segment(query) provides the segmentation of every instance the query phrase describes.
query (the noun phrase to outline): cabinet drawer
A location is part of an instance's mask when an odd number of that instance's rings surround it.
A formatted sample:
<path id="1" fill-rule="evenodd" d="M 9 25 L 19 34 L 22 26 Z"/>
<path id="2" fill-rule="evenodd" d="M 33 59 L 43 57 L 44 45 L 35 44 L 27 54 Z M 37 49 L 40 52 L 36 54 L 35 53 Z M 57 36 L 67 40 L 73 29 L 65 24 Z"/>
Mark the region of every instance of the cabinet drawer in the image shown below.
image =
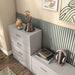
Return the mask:
<path id="1" fill-rule="evenodd" d="M 41 63 L 36 59 L 32 57 L 32 71 L 37 75 L 57 75 L 57 73 L 56 73 L 52 70 L 47 67 L 42 63 Z"/>
<path id="2" fill-rule="evenodd" d="M 35 75 L 48 75 L 47 71 L 46 71 L 43 69 L 35 67 L 32 66 L 32 70 Z"/>
<path id="3" fill-rule="evenodd" d="M 11 33 L 10 34 L 11 38 L 10 36 L 11 40 L 17 40 L 23 42 L 21 43 L 25 43 L 25 41 L 28 41 L 28 36 L 23 33 L 20 31 L 18 32 L 14 31 Z"/>
<path id="4" fill-rule="evenodd" d="M 26 65 L 29 66 L 30 66 L 30 64 L 31 60 L 30 62 L 31 56 L 26 53 L 25 53 L 24 57 Z"/>
<path id="5" fill-rule="evenodd" d="M 32 70 L 34 74 L 39 75 L 49 75 L 47 69 L 45 68 L 40 64 L 36 62 L 35 61 L 34 63 L 32 59 Z"/>
<path id="6" fill-rule="evenodd" d="M 30 56 L 28 54 L 24 54 L 23 58 L 24 59 L 18 58 L 20 63 L 29 69 L 30 69 Z"/>
<path id="7" fill-rule="evenodd" d="M 30 69 L 30 59 L 31 59 L 29 55 L 26 53 L 22 51 L 24 50 L 19 50 L 18 48 L 12 47 L 13 51 L 12 49 L 13 55 L 15 58 L 16 59 L 23 65 L 29 69 Z"/>
<path id="8" fill-rule="evenodd" d="M 28 48 L 31 48 L 22 43 L 18 41 L 17 40 L 16 45 L 17 48 L 25 53 L 30 53 L 30 49 Z"/>
<path id="9" fill-rule="evenodd" d="M 17 41 L 17 40 L 22 42 L 23 40 L 24 42 L 24 38 L 23 35 L 18 33 L 13 33 L 15 34 L 11 35 L 11 40 L 13 40 Z"/>
<path id="10" fill-rule="evenodd" d="M 17 41 L 11 41 L 11 45 L 16 48 L 25 53 L 28 53 L 29 55 L 30 51 L 30 47 L 26 45 L 21 42 Z"/>
<path id="11" fill-rule="evenodd" d="M 16 32 L 14 36 L 19 40 L 23 39 L 22 40 L 24 39 L 23 34 L 17 33 Z"/>
<path id="12" fill-rule="evenodd" d="M 22 52 L 21 50 L 20 52 L 20 50 L 13 47 L 12 46 L 12 51 L 13 55 L 18 59 L 16 60 L 23 59 L 24 55 Z"/>

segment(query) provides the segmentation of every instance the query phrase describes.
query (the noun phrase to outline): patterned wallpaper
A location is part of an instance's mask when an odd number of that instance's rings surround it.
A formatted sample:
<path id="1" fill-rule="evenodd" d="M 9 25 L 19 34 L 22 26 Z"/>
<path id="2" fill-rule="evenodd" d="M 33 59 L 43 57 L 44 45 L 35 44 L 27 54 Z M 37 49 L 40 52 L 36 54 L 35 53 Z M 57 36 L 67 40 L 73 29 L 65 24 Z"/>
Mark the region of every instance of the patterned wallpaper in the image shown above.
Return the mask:
<path id="1" fill-rule="evenodd" d="M 43 43 L 42 47 L 52 49 L 50 50 L 56 51 L 58 49 L 62 49 L 66 50 L 68 56 L 67 57 L 68 60 L 66 61 L 74 66 L 75 66 L 75 30 L 73 30 L 59 26 L 51 23 L 47 22 L 37 19 L 33 18 L 32 20 L 32 24 L 37 27 L 43 30 L 43 32 L 42 37 L 43 35 L 42 40 L 42 45 Z M 21 17 L 22 20 L 25 24 L 25 16 L 21 14 L 17 13 L 16 15 L 17 17 Z"/>

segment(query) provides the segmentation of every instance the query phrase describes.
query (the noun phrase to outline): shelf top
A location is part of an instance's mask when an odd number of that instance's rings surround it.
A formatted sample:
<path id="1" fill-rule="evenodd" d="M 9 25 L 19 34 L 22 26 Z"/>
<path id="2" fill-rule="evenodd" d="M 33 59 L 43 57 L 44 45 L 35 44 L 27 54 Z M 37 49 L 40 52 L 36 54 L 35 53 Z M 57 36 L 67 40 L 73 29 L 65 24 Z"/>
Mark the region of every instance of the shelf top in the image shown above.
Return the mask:
<path id="1" fill-rule="evenodd" d="M 12 31 L 12 28 L 15 32 L 16 29 L 16 33 L 18 31 L 19 32 L 23 34 L 23 35 L 27 35 L 30 36 L 42 31 L 42 30 L 35 27 L 35 30 L 32 32 L 27 32 L 24 30 L 25 26 L 24 22 L 23 24 L 24 28 L 22 30 L 18 30 L 16 26 L 16 24 L 12 24 L 8 26 L 10 30 L 11 29 Z"/>

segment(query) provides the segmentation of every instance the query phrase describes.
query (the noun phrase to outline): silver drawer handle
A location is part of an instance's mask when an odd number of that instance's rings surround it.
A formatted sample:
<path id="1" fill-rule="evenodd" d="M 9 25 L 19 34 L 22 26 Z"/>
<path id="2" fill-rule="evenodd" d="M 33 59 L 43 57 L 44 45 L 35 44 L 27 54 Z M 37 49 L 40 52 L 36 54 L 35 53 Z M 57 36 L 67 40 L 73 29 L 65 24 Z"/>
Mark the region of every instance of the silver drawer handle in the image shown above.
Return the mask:
<path id="1" fill-rule="evenodd" d="M 23 56 L 23 55 L 20 51 L 19 53 L 18 51 L 19 55 Z"/>
<path id="2" fill-rule="evenodd" d="M 20 43 L 17 43 L 17 45 L 22 46 Z"/>
<path id="3" fill-rule="evenodd" d="M 21 38 L 22 37 L 18 34 L 15 35 Z"/>
<path id="4" fill-rule="evenodd" d="M 40 67 L 44 72 L 48 72 L 46 70 Z"/>

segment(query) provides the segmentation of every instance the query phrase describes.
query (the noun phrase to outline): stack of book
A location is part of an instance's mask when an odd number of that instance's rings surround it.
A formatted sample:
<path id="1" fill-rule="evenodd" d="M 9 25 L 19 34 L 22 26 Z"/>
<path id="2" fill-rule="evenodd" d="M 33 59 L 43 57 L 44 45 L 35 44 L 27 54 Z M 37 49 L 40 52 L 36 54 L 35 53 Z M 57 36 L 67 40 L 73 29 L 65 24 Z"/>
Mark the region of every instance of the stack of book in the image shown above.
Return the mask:
<path id="1" fill-rule="evenodd" d="M 40 57 L 39 58 L 47 63 L 49 63 L 54 59 L 54 55 L 53 52 L 52 52 L 49 50 L 45 48 L 42 49 L 41 49 L 37 52 L 36 56 Z"/>

